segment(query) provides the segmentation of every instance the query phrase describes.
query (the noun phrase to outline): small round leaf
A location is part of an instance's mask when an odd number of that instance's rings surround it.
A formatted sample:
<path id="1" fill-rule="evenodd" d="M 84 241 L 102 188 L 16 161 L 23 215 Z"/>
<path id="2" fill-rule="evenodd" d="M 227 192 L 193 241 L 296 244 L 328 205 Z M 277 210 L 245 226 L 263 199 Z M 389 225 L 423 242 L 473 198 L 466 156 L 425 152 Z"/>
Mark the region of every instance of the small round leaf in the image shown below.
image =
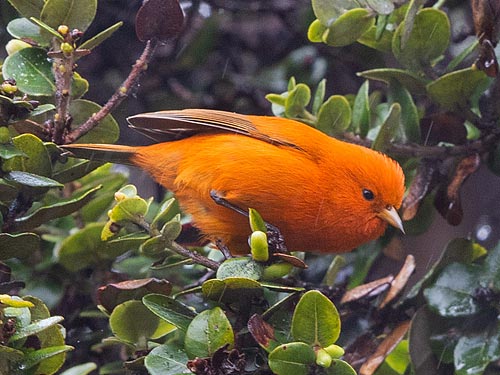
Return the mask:
<path id="1" fill-rule="evenodd" d="M 90 26 L 96 14 L 97 6 L 97 0 L 46 0 L 40 15 L 41 21 L 56 29 L 61 25 L 65 25 L 72 29 L 77 29 L 83 32 Z"/>
<path id="2" fill-rule="evenodd" d="M 295 340 L 303 342 L 312 345 L 317 345 L 322 347 L 326 347 L 336 342 L 340 334 L 340 327 L 341 325 L 339 313 L 334 305 L 328 298 L 318 291 L 313 290 L 305 293 L 299 301 L 293 315 L 292 324 L 292 334 Z"/>
<path id="3" fill-rule="evenodd" d="M 374 18 L 368 9 L 360 8 L 356 8 L 348 11 L 341 15 L 328 29 L 323 35 L 323 41 L 330 46 L 339 47 L 348 45 L 353 43 L 375 24 Z"/>
<path id="4" fill-rule="evenodd" d="M 274 373 L 278 375 L 304 375 L 308 374 L 310 365 L 312 365 L 315 361 L 315 353 L 311 346 L 301 342 L 290 342 L 292 343 L 283 344 L 274 349 L 269 355 L 269 366 Z"/>
<path id="5" fill-rule="evenodd" d="M 187 353 L 190 358 L 199 357 L 209 357 L 215 353 L 218 349 L 227 345 L 231 348 L 234 344 L 234 335 L 232 327 L 229 321 L 221 308 L 217 307 L 210 310 L 205 310 L 194 318 L 187 329 L 184 343 Z"/>
<path id="6" fill-rule="evenodd" d="M 394 35 L 392 45 L 392 49 L 395 56 L 403 65 L 413 70 L 420 70 L 422 66 L 429 66 L 433 60 L 439 57 L 445 51 L 448 46 L 451 34 L 450 29 L 450 23 L 447 16 L 443 11 L 431 8 L 426 8 L 419 11 L 415 18 L 412 30 L 408 40 L 402 48 L 402 41 L 401 41 L 405 23 L 404 21 L 399 25 Z"/>
<path id="7" fill-rule="evenodd" d="M 5 79 L 15 79 L 18 89 L 27 94 L 38 96 L 50 96 L 54 94 L 56 89 L 53 74 L 51 68 L 51 64 L 47 57 L 47 52 L 40 48 L 25 48 L 5 58 L 2 68 L 2 72 Z"/>
<path id="8" fill-rule="evenodd" d="M 115 307 L 110 317 L 109 322 L 113 334 L 122 340 L 127 342 L 141 345 L 146 343 L 146 340 L 154 334 L 160 323 L 160 319 L 147 308 L 140 301 L 130 300 Z"/>

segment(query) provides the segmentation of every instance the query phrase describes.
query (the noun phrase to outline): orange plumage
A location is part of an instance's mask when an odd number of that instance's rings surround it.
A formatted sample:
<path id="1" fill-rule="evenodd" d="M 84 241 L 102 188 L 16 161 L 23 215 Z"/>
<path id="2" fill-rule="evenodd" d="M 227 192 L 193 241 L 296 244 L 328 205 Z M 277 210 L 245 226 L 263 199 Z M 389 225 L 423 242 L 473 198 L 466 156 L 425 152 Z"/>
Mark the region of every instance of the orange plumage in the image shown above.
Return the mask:
<path id="1" fill-rule="evenodd" d="M 388 222 L 402 230 L 402 225 L 396 210 L 401 206 L 404 190 L 404 175 L 398 163 L 378 152 L 356 145 L 334 139 L 300 122 L 282 118 L 261 116 L 247 116 L 219 111 L 194 110 L 166 111 L 142 114 L 129 118 L 132 126 L 143 132 L 164 140 L 149 146 L 134 147 L 117 145 L 76 144 L 64 146 L 76 156 L 133 164 L 149 172 L 157 182 L 174 192 L 185 212 L 191 214 L 195 225 L 211 240 L 222 240 L 233 253 L 248 253 L 247 239 L 250 232 L 247 219 L 234 211 L 216 204 L 209 195 L 213 189 L 230 203 L 243 209 L 256 208 L 266 221 L 278 227 L 284 236 L 287 247 L 294 251 L 313 251 L 329 253 L 348 251 L 361 244 L 382 236 Z"/>

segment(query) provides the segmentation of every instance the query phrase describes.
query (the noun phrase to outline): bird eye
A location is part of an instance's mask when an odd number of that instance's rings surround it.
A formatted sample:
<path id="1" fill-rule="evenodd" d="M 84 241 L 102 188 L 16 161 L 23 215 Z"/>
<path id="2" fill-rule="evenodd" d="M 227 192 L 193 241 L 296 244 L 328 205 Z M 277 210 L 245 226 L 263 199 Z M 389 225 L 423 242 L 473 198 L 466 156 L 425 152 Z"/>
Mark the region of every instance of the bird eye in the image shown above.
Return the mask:
<path id="1" fill-rule="evenodd" d="M 370 201 L 374 199 L 374 194 L 371 190 L 367 189 L 363 189 L 362 192 L 363 196 L 366 200 Z"/>

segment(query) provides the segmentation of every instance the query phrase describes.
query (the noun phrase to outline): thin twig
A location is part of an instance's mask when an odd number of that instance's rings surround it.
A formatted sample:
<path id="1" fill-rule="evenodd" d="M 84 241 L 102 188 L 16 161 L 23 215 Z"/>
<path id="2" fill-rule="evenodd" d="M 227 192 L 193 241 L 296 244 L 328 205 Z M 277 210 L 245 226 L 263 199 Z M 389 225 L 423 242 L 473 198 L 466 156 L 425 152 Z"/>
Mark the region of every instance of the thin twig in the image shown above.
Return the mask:
<path id="1" fill-rule="evenodd" d="M 69 110 L 71 81 L 73 74 L 74 57 L 73 53 L 65 54 L 60 50 L 60 46 L 55 44 L 61 44 L 57 41 L 54 41 L 54 49 L 59 50 L 59 51 L 53 54 L 54 61 L 53 68 L 56 88 L 55 97 L 55 102 L 57 110 L 53 120 L 52 141 L 59 145 L 63 140 L 63 136 L 70 120 Z"/>
<path id="2" fill-rule="evenodd" d="M 477 153 L 482 154 L 489 152 L 494 148 L 496 143 L 500 140 L 500 128 L 495 128 L 488 134 L 479 139 L 463 145 L 445 146 L 424 146 L 416 144 L 393 144 L 387 149 L 387 154 L 395 156 L 438 159 L 445 159 L 454 156 L 464 156 Z M 363 139 L 352 133 L 347 133 L 342 137 L 347 141 L 353 143 L 362 145 L 370 148 L 373 142 L 367 139 Z"/>
<path id="3" fill-rule="evenodd" d="M 216 262 L 198 253 L 189 250 L 183 247 L 176 242 L 172 242 L 172 243 L 168 248 L 173 251 L 182 256 L 192 259 L 195 263 L 206 267 L 215 271 L 219 268 L 219 264 Z"/>
<path id="4" fill-rule="evenodd" d="M 148 64 L 154 53 L 157 42 L 158 41 L 149 39 L 143 52 L 132 68 L 131 72 L 123 83 L 108 101 L 98 112 L 94 114 L 83 124 L 69 133 L 64 138 L 65 143 L 71 143 L 84 135 L 97 126 L 101 120 L 113 111 L 130 93 L 137 83 L 141 75 L 147 68 Z"/>

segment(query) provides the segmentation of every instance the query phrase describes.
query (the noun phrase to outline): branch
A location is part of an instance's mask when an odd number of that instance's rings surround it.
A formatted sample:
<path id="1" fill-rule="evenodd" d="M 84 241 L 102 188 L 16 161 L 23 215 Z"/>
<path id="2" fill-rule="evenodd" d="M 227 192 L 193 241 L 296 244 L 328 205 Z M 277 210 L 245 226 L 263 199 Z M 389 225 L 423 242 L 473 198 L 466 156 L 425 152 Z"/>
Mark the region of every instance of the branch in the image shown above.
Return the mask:
<path id="1" fill-rule="evenodd" d="M 62 142 L 64 133 L 67 128 L 71 118 L 69 114 L 70 95 L 71 81 L 73 73 L 74 56 L 72 52 L 65 54 L 60 49 L 59 41 L 54 41 L 54 45 L 53 47 L 57 52 L 48 55 L 54 58 L 53 71 L 56 85 L 55 100 L 57 111 L 54 117 L 53 126 L 51 133 L 52 141 L 59 145 Z"/>
<path id="2" fill-rule="evenodd" d="M 445 146 L 426 146 L 415 144 L 393 144 L 387 149 L 387 154 L 395 156 L 423 158 L 438 159 L 440 160 L 455 156 L 465 156 L 473 154 L 483 154 L 492 150 L 500 139 L 500 128 L 494 128 L 481 138 L 463 145 Z M 367 139 L 363 139 L 352 133 L 346 133 L 343 137 L 346 141 L 367 147 L 371 147 L 373 142 Z"/>
<path id="3" fill-rule="evenodd" d="M 174 241 L 168 248 L 168 249 L 173 251 L 180 255 L 193 260 L 197 264 L 199 264 L 215 271 L 219 268 L 219 264 L 216 262 L 198 253 L 188 250 L 180 245 Z"/>
<path id="4" fill-rule="evenodd" d="M 131 71 L 126 79 L 104 106 L 96 113 L 91 116 L 87 121 L 66 135 L 64 138 L 64 143 L 72 143 L 87 133 L 98 125 L 100 121 L 114 110 L 130 93 L 137 83 L 141 75 L 147 68 L 148 64 L 154 53 L 157 44 L 157 40 L 148 40 L 146 44 L 145 48 L 140 57 L 133 66 Z"/>

